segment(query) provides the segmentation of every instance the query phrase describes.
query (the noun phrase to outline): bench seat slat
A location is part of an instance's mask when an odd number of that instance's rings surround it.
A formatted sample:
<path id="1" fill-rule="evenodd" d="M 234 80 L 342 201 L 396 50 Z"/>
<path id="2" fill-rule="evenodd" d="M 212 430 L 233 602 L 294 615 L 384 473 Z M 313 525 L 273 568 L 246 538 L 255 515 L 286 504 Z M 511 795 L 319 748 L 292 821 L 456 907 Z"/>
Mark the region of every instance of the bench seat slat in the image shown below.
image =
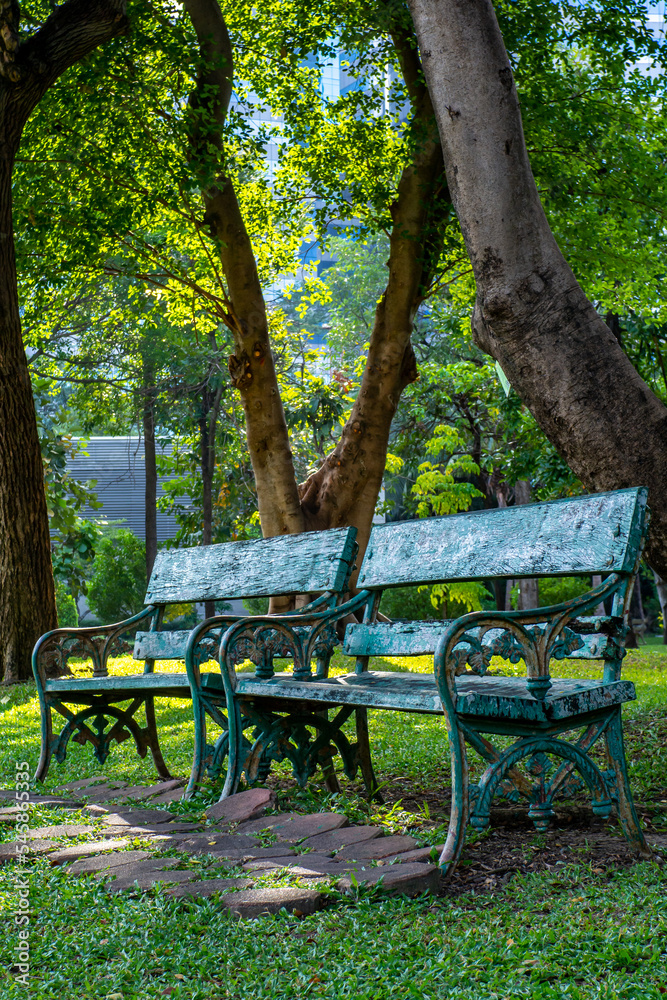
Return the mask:
<path id="1" fill-rule="evenodd" d="M 460 676 L 457 680 L 457 712 L 465 717 L 479 717 L 545 724 L 590 713 L 636 699 L 634 685 L 627 681 L 604 683 L 598 680 L 555 680 L 544 701 L 538 701 L 527 691 L 525 678 Z M 365 706 L 370 708 L 411 711 L 438 715 L 442 715 L 442 705 L 433 674 L 370 671 L 360 674 L 355 673 L 319 680 L 295 681 L 290 673 L 277 674 L 269 680 L 258 680 L 252 675 L 239 675 L 237 693 L 242 698 L 262 697 L 293 699 L 306 702 Z"/>
<path id="2" fill-rule="evenodd" d="M 129 675 L 98 677 L 82 677 L 47 680 L 43 688 L 47 694 L 57 694 L 66 700 L 66 694 L 95 695 L 98 691 L 106 696 L 110 693 L 117 692 L 125 698 L 131 698 L 134 691 L 138 694 L 158 694 L 168 697 L 190 697 L 190 686 L 186 673 L 154 672 Z M 202 687 L 223 690 L 222 680 L 219 671 L 201 674 Z"/>
<path id="3" fill-rule="evenodd" d="M 631 573 L 634 568 L 647 492 L 642 487 L 550 502 L 470 512 L 422 521 L 394 522 L 374 527 L 358 581 L 359 588 L 377 588 L 414 585 L 446 581 L 609 573 Z"/>
<path id="4" fill-rule="evenodd" d="M 452 622 L 444 620 L 431 622 L 417 621 L 396 621 L 391 623 L 351 624 L 346 627 L 343 652 L 346 656 L 411 656 L 433 654 L 442 635 Z M 597 659 L 616 656 L 618 647 L 607 635 L 593 631 L 598 623 L 609 619 L 592 618 L 585 620 L 590 623 L 592 634 L 579 635 L 584 646 L 568 654 L 566 658 Z M 485 633 L 484 644 L 489 645 L 502 634 L 503 629 L 491 629 Z"/>

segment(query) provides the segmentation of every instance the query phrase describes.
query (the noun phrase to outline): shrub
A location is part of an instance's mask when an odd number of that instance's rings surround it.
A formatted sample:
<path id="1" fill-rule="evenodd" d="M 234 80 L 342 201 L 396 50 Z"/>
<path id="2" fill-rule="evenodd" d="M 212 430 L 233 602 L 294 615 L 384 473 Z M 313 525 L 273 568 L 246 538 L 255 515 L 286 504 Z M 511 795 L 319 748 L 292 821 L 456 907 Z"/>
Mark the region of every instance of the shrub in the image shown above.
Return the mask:
<path id="1" fill-rule="evenodd" d="M 98 544 L 93 567 L 93 573 L 88 590 L 88 598 L 91 610 L 104 623 L 112 623 L 134 615 L 144 607 L 144 597 L 146 589 L 145 554 L 145 544 L 127 529 L 117 529 Z"/>
<path id="2" fill-rule="evenodd" d="M 71 627 L 77 627 L 79 623 L 78 611 L 75 599 L 62 581 L 56 579 L 55 584 L 55 591 L 58 625 L 60 628 Z"/>

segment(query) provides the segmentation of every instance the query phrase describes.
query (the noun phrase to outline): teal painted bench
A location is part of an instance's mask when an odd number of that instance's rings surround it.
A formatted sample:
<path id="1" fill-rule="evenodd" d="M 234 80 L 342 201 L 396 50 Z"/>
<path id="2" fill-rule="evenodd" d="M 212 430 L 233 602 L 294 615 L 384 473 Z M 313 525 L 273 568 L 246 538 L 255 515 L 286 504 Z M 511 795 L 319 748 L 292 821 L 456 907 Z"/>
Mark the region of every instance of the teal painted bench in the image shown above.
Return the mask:
<path id="1" fill-rule="evenodd" d="M 242 541 L 186 549 L 162 550 L 157 557 L 145 597 L 146 607 L 134 617 L 113 625 L 53 630 L 39 638 L 33 652 L 33 669 L 41 710 L 41 755 L 34 779 L 41 781 L 46 776 L 52 757 L 64 761 L 69 740 L 82 744 L 90 743 L 100 764 L 107 760 L 111 745 L 133 737 L 140 757 L 150 749 L 159 777 L 171 777 L 159 745 L 154 702 L 156 697 L 192 699 L 195 722 L 194 764 L 186 795 L 192 794 L 207 765 L 214 769 L 216 759 L 224 759 L 227 735 L 220 736 L 217 747 L 206 744 L 206 714 L 226 727 L 224 693 L 218 668 L 207 674 L 199 669 L 203 661 L 217 658 L 221 631 L 243 616 L 220 615 L 200 623 L 193 631 L 167 631 L 163 627 L 166 608 L 175 604 L 287 595 L 319 595 L 292 615 L 296 636 L 306 635 L 313 613 L 324 624 L 311 651 L 324 675 L 337 638 L 335 627 L 326 625 L 346 589 L 358 550 L 355 527 L 258 540 Z M 134 633 L 134 659 L 145 661 L 143 673 L 109 674 L 109 658 L 117 652 L 122 638 Z M 73 656 L 92 661 L 92 676 L 71 676 L 66 663 Z M 155 662 L 186 659 L 186 672 L 155 672 Z M 53 711 L 66 719 L 61 733 L 53 734 Z M 146 725 L 138 723 L 136 713 L 144 706 Z M 239 648 L 239 656 L 253 655 L 253 651 Z M 262 675 L 262 659 L 258 659 L 258 675 Z M 137 631 L 146 622 L 149 630 Z"/>
<path id="2" fill-rule="evenodd" d="M 620 678 L 629 603 L 647 528 L 646 489 L 638 488 L 604 494 L 374 527 L 358 580 L 359 591 L 354 600 L 365 607 L 364 622 L 347 624 L 343 652 L 357 661 L 354 672 L 330 678 L 310 671 L 290 633 L 297 619 L 253 619 L 230 626 L 220 646 L 221 674 L 230 711 L 230 750 L 225 795 L 233 792 L 243 771 L 252 783 L 271 760 L 291 759 L 298 780 L 306 780 L 314 765 L 312 729 L 319 752 L 338 750 L 350 777 L 360 767 L 370 792 L 375 788 L 368 738 L 367 709 L 411 712 L 444 717 L 451 752 L 452 804 L 448 838 L 440 863 L 445 872 L 457 863 L 468 819 L 480 831 L 488 825 L 491 801 L 497 793 L 526 800 L 538 831 L 547 828 L 556 795 L 567 795 L 582 783 L 590 789 L 594 813 L 607 817 L 615 802 L 623 832 L 637 852 L 649 852 L 632 803 L 623 746 L 621 705 L 636 698 L 633 684 Z M 603 584 L 564 604 L 527 611 L 470 613 L 454 621 L 378 623 L 375 618 L 382 592 L 387 588 L 441 582 L 574 575 L 604 575 Z M 269 647 L 261 672 L 235 672 L 237 643 L 257 649 L 279 632 L 284 646 L 293 645 L 295 669 L 272 674 Z M 433 674 L 369 670 L 369 661 L 378 656 L 416 656 L 434 654 Z M 567 656 L 601 662 L 601 676 L 583 680 L 551 679 L 549 662 Z M 501 676 L 487 672 L 493 655 L 526 666 L 526 676 Z M 466 745 L 479 752 L 487 767 L 478 785 L 470 789 Z M 352 745 L 340 727 L 355 713 L 358 737 Z M 611 614 L 597 617 L 593 611 L 605 600 L 611 603 Z M 601 764 L 592 750 L 601 740 L 607 763 Z M 493 744 L 493 737 L 508 737 L 507 746 Z"/>

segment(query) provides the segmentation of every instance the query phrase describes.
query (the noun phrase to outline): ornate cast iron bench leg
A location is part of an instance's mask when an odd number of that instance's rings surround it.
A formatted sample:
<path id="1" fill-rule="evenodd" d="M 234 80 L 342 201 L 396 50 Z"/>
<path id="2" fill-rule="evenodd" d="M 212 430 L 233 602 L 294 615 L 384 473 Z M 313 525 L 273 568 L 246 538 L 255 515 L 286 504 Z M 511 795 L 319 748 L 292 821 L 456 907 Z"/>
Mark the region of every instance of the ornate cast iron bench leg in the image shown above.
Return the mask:
<path id="1" fill-rule="evenodd" d="M 151 752 L 158 776 L 163 780 L 171 780 L 173 777 L 165 761 L 159 744 L 158 733 L 156 724 L 154 698 L 153 695 L 145 697 L 145 711 L 147 727 L 147 734 L 148 744 Z"/>
<path id="2" fill-rule="evenodd" d="M 605 732 L 606 747 L 615 775 L 615 783 L 618 796 L 618 819 L 625 836 L 637 854 L 646 857 L 652 857 L 652 853 L 641 829 L 635 809 L 629 784 L 622 729 L 621 707 L 619 706 L 613 713 Z"/>
<path id="3" fill-rule="evenodd" d="M 379 785 L 374 771 L 370 747 L 368 723 L 368 713 L 366 707 L 355 709 L 356 723 L 357 749 L 357 757 L 369 801 L 374 801 L 381 804 L 385 801 L 379 790 Z"/>

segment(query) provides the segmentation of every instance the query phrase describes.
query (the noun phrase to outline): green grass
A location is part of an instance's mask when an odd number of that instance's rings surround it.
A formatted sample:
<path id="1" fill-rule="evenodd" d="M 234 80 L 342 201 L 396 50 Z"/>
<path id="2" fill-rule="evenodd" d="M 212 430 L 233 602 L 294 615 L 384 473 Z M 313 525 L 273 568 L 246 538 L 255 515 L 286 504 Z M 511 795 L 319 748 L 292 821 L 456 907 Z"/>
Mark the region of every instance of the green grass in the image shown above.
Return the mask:
<path id="1" fill-rule="evenodd" d="M 69 877 L 42 859 L 31 862 L 31 997 L 35 1000 L 140 1000 L 170 996 L 190 1000 L 226 998 L 286 1000 L 299 997 L 365 1000 L 550 998 L 581 1000 L 653 1000 L 667 995 L 667 872 L 654 862 L 607 870 L 573 862 L 539 874 L 517 875 L 498 893 L 410 900 L 384 898 L 374 891 L 343 898 L 334 892 L 325 911 L 303 919 L 285 915 L 237 923 L 214 900 L 174 901 L 157 890 L 137 896 L 107 894 L 93 879 Z M 410 829 L 427 843 L 439 819 L 420 803 L 420 794 L 448 785 L 448 748 L 441 719 L 377 712 L 370 719 L 377 774 L 386 784 L 387 806 L 371 808 L 372 819 L 393 831 Z M 623 675 L 637 684 L 638 700 L 625 711 L 628 753 L 635 797 L 644 802 L 667 800 L 667 649 L 641 647 L 627 656 Z M 38 710 L 32 684 L 7 689 L 0 698 L 2 776 L 8 786 L 17 759 L 36 765 L 39 739 Z M 100 769 L 89 748 L 71 744 L 66 762 L 53 766 L 46 786 L 97 773 L 138 783 L 155 781 L 150 757 L 141 762 L 127 740 Z M 369 815 L 357 783 L 345 785 L 343 797 L 328 796 L 315 781 L 301 792 L 283 770 L 278 774 L 279 807 L 306 810 L 336 807 L 357 821 Z M 188 703 L 160 703 L 160 734 L 166 758 L 177 773 L 188 773 L 193 732 Z M 7 929 L 15 903 L 15 865 L 0 868 L 0 914 Z M 4 934 L 0 972 L 0 1000 L 24 993 L 10 971 L 13 945 Z M 553 667 L 562 676 L 590 676 L 591 664 L 563 660 Z M 72 813 L 36 808 L 32 825 L 72 819 Z M 429 669 L 428 659 L 377 664 L 378 669 Z M 201 859 L 206 874 L 238 874 Z M 200 816 L 204 799 L 175 811 Z M 12 827 L 0 828 L 1 839 L 10 839 Z M 126 657 L 120 669 L 134 669 Z M 500 660 L 491 668 L 508 670 Z"/>

